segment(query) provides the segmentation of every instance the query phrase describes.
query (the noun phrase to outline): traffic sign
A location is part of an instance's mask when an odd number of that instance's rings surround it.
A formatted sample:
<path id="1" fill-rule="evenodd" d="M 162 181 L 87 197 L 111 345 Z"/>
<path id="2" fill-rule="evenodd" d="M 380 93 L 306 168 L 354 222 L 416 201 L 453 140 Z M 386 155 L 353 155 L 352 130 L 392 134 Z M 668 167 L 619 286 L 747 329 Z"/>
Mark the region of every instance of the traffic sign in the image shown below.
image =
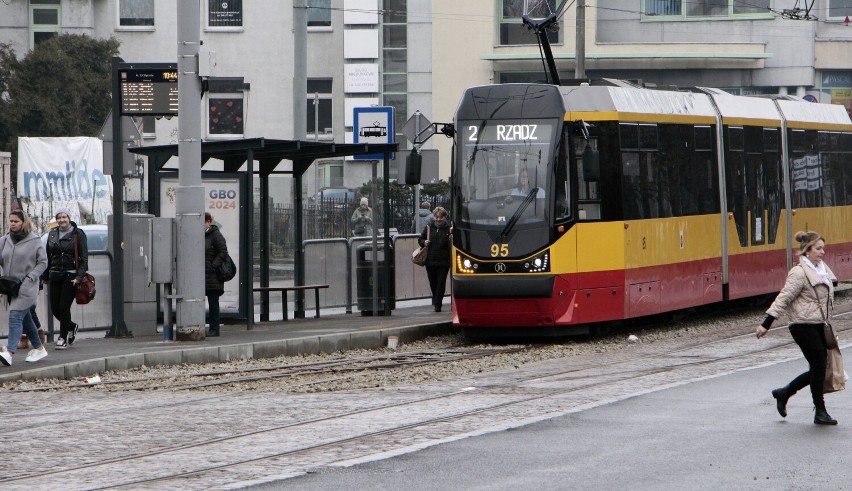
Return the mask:
<path id="1" fill-rule="evenodd" d="M 430 120 L 426 117 L 418 110 L 411 116 L 402 128 L 402 132 L 406 137 L 410 141 L 414 144 L 420 144 L 428 140 L 431 136 L 435 134 L 435 129 Z"/>
<path id="2" fill-rule="evenodd" d="M 385 144 L 394 142 L 394 108 L 389 106 L 376 106 L 372 107 L 357 107 L 353 109 L 354 113 L 353 122 L 353 139 L 354 143 L 366 143 Z M 380 160 L 384 158 L 384 154 L 378 153 L 376 154 L 367 154 L 353 156 L 357 160 Z M 389 158 L 394 158 L 392 153 Z"/>

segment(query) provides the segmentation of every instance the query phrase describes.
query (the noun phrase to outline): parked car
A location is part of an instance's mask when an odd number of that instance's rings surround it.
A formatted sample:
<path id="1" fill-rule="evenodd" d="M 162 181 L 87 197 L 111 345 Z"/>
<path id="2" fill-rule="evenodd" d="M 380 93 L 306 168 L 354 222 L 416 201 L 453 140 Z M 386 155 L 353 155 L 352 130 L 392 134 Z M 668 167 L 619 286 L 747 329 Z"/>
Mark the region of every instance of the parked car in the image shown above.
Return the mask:
<path id="1" fill-rule="evenodd" d="M 322 189 L 309 199 L 315 203 L 320 204 L 324 204 L 343 207 L 348 205 L 355 201 L 357 195 L 356 191 L 346 188 L 325 188 Z"/>
<path id="2" fill-rule="evenodd" d="M 104 224 L 92 224 L 88 225 L 81 225 L 77 227 L 86 234 L 88 247 L 89 251 L 106 251 L 108 248 L 108 227 Z M 45 232 L 41 237 L 42 242 L 46 245 L 48 237 L 48 232 Z"/>

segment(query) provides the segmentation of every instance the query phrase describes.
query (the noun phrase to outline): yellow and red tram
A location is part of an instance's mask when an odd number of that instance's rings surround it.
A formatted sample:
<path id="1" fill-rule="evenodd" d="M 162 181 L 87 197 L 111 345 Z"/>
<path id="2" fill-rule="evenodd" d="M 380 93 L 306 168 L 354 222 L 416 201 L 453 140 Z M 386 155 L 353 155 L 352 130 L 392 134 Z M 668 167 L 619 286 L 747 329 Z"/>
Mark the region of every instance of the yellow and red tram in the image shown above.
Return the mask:
<path id="1" fill-rule="evenodd" d="M 779 291 L 795 258 L 792 236 L 797 230 L 818 230 L 829 239 L 826 260 L 841 280 L 852 277 L 852 123 L 843 106 L 813 103 L 791 97 L 740 97 L 716 89 L 659 90 L 613 79 L 573 85 L 507 84 L 468 88 L 457 109 L 452 183 L 453 255 L 453 323 L 473 333 L 490 328 L 520 333 L 548 327 L 551 333 L 585 332 L 598 323 L 628 319 Z M 524 174 L 531 184 L 522 188 L 519 175 Z"/>

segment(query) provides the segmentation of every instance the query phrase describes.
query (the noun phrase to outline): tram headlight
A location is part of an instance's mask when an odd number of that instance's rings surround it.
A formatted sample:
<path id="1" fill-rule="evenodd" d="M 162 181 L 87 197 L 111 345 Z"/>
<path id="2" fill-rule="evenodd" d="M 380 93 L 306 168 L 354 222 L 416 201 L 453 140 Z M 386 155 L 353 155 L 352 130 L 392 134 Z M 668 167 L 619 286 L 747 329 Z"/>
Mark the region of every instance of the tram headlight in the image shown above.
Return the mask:
<path id="1" fill-rule="evenodd" d="M 457 261 L 457 269 L 460 274 L 473 274 L 478 266 L 475 262 L 468 258 L 463 257 L 460 253 L 456 255 Z"/>
<path id="2" fill-rule="evenodd" d="M 549 271 L 549 252 L 545 251 L 531 259 L 532 260 L 527 263 L 529 272 L 544 272 Z"/>

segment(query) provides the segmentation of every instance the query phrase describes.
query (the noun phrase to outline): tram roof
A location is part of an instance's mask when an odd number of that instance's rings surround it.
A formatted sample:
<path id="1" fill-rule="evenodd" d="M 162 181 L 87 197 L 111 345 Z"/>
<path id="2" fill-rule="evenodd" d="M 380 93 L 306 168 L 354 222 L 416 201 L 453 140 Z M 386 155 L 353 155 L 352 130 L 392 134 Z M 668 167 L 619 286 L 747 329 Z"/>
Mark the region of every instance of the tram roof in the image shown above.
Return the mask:
<path id="1" fill-rule="evenodd" d="M 569 120 L 582 119 L 588 121 L 622 120 L 644 122 L 671 123 L 695 123 L 712 124 L 716 122 L 716 112 L 708 97 L 702 93 L 654 90 L 641 88 L 605 86 L 573 86 L 561 88 Z"/>
<path id="2" fill-rule="evenodd" d="M 825 104 L 808 102 L 803 100 L 778 100 L 778 104 L 788 122 L 788 127 L 796 129 L 815 129 L 841 131 L 852 131 L 852 122 L 845 107 L 837 104 Z"/>
<path id="3" fill-rule="evenodd" d="M 768 127 L 781 127 L 782 114 L 789 128 L 840 131 L 852 131 L 852 121 L 844 106 L 833 104 L 814 103 L 799 99 L 777 99 L 778 107 L 771 98 L 733 95 L 719 89 L 701 88 L 697 91 L 656 90 L 626 85 L 613 86 L 601 85 L 561 86 L 567 114 L 566 119 L 592 121 L 630 121 L 654 123 L 716 124 L 716 114 L 715 103 L 725 125 L 756 125 Z"/>

